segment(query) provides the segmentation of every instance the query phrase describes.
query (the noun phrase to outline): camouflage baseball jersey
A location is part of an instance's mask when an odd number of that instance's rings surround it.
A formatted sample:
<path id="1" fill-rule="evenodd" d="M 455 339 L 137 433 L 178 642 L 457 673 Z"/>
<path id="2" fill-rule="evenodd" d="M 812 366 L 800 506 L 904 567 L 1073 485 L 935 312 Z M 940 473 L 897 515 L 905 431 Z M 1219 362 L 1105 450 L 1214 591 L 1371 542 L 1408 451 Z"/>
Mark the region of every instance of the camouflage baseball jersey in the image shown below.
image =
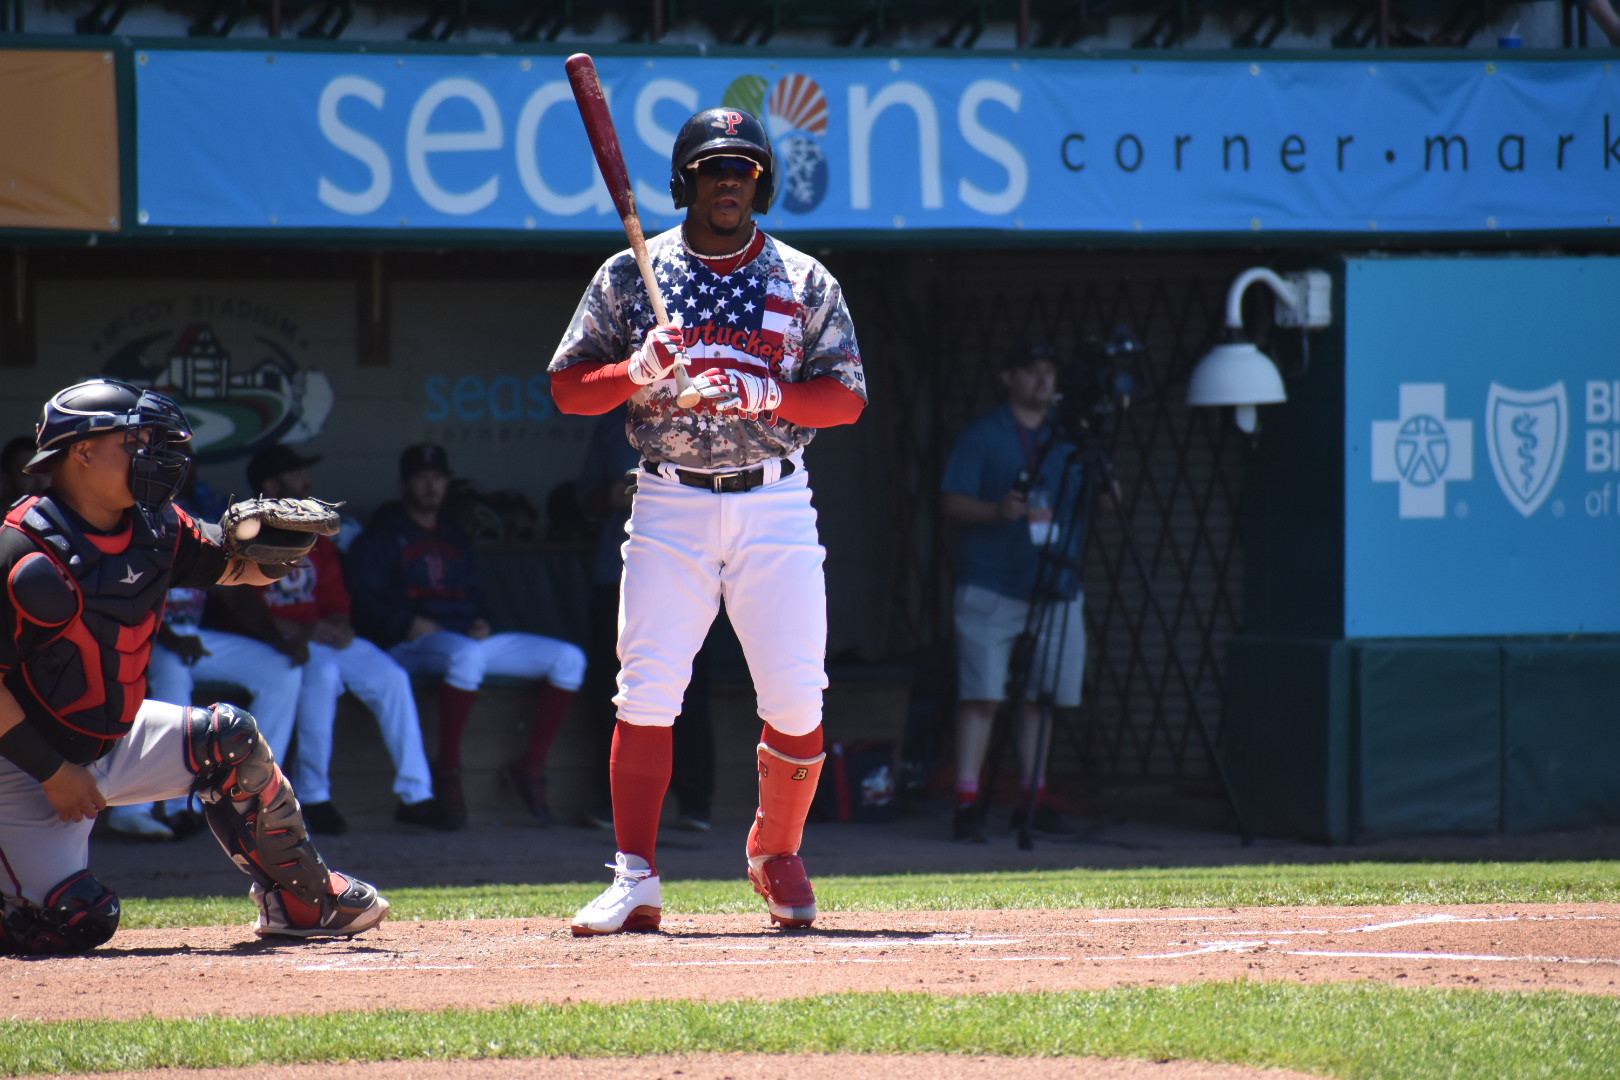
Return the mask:
<path id="1" fill-rule="evenodd" d="M 714 368 L 730 368 L 793 383 L 828 375 L 865 399 L 865 379 L 854 330 L 839 284 L 816 259 L 767 236 L 760 255 L 723 278 L 685 251 L 679 226 L 649 240 L 648 249 L 670 316 L 681 315 L 692 376 Z M 806 445 L 816 432 L 765 413 L 756 418 L 716 413 L 708 403 L 684 411 L 675 405 L 676 385 L 671 378 L 641 388 L 628 400 L 627 433 L 630 441 L 646 459 L 695 468 L 736 468 L 788 454 Z M 608 259 L 593 278 L 548 368 L 554 372 L 582 362 L 619 363 L 632 356 L 656 321 L 633 254 L 628 249 Z"/>

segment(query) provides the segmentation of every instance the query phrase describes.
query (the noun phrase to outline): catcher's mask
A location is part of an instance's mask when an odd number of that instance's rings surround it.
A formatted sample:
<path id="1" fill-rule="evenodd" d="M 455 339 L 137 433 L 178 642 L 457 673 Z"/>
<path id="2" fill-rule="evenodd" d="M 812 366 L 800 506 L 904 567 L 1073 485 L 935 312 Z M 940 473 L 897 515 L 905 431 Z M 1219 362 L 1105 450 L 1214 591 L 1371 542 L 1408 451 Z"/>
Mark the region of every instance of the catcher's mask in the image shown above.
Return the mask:
<path id="1" fill-rule="evenodd" d="M 128 481 L 132 496 L 143 509 L 154 512 L 169 502 L 184 482 L 191 459 L 184 448 L 193 435 L 179 404 L 161 393 L 114 379 L 98 379 L 76 384 L 58 392 L 44 405 L 36 430 L 37 451 L 22 470 L 28 474 L 49 473 L 65 448 L 84 439 L 114 431 L 124 431 L 124 448 L 131 460 Z"/>
<path id="2" fill-rule="evenodd" d="M 768 212 L 775 195 L 776 170 L 769 136 L 760 121 L 748 112 L 730 106 L 702 110 L 685 122 L 676 138 L 672 155 L 670 189 L 675 208 L 680 209 L 691 205 L 694 197 L 695 180 L 687 173 L 703 158 L 723 156 L 743 157 L 754 161 L 760 168 L 752 204 L 753 211 L 762 215 Z"/>

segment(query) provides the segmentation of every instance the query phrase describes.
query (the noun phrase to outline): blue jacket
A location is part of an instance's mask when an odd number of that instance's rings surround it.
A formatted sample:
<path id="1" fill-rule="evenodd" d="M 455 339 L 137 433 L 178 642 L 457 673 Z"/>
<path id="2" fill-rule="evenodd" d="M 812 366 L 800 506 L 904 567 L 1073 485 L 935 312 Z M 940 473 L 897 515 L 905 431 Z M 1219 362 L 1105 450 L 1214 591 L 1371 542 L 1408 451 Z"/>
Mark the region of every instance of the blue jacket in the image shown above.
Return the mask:
<path id="1" fill-rule="evenodd" d="M 464 633 L 485 610 L 472 542 L 458 527 L 441 516 L 436 529 L 429 531 L 413 521 L 400 501 L 383 505 L 353 545 L 347 557 L 346 568 L 356 631 L 385 648 L 404 640 L 413 617 L 421 616 L 439 623 L 444 629 Z"/>

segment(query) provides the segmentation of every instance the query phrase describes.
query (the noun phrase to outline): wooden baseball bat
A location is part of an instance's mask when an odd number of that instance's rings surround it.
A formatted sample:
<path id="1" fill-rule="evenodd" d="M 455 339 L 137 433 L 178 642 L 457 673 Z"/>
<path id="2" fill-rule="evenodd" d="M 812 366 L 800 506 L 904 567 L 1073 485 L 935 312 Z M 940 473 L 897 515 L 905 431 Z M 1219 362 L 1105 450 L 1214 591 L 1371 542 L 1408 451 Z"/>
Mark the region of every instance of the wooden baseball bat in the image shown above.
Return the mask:
<path id="1" fill-rule="evenodd" d="M 663 297 L 651 264 L 621 146 L 592 57 L 585 53 L 577 53 L 565 60 L 565 69 L 600 171 L 622 221 L 629 243 L 648 293 L 657 324 L 662 327 L 670 323 Z M 674 375 L 677 386 L 676 404 L 682 408 L 691 408 L 701 400 L 701 394 L 692 384 L 687 367 L 687 359 L 683 351 L 677 355 Z"/>

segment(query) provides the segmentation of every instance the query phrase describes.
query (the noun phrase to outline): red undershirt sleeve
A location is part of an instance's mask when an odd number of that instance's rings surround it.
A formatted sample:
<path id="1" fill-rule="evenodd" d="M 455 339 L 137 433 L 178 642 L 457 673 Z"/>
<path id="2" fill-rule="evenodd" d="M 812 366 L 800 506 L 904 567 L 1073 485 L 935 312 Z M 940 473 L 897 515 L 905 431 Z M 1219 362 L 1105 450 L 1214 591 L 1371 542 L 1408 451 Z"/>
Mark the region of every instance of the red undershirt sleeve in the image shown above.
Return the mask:
<path id="1" fill-rule="evenodd" d="M 860 415 L 866 404 L 865 399 L 831 376 L 820 376 L 801 382 L 781 383 L 782 401 L 775 415 L 802 427 L 822 428 L 853 423 Z"/>
<path id="2" fill-rule="evenodd" d="M 551 384 L 553 397 L 560 411 L 566 414 L 583 415 L 599 415 L 607 413 L 630 398 L 639 387 L 627 375 L 629 360 L 615 364 L 578 363 L 551 374 Z"/>

